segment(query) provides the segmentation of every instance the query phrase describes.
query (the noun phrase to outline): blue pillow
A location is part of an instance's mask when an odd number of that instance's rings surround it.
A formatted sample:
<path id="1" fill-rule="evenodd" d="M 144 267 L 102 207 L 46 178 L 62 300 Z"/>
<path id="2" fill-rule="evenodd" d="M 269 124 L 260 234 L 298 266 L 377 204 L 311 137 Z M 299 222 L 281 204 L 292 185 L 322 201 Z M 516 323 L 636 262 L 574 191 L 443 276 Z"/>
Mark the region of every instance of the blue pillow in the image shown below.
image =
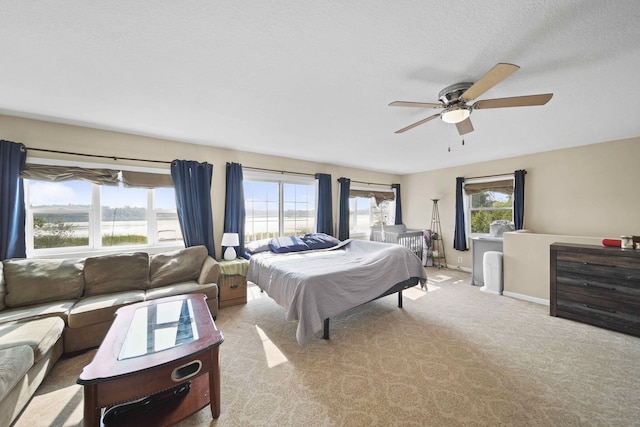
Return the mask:
<path id="1" fill-rule="evenodd" d="M 333 247 L 340 244 L 340 240 L 332 236 L 328 235 L 324 233 L 315 233 L 311 234 L 307 234 L 300 239 L 311 249 L 324 249 Z"/>
<path id="2" fill-rule="evenodd" d="M 272 252 L 277 253 L 282 253 L 295 252 L 300 251 L 309 250 L 308 246 L 304 241 L 297 237 L 293 236 L 289 236 L 285 237 L 275 237 L 269 242 L 269 246 Z"/>

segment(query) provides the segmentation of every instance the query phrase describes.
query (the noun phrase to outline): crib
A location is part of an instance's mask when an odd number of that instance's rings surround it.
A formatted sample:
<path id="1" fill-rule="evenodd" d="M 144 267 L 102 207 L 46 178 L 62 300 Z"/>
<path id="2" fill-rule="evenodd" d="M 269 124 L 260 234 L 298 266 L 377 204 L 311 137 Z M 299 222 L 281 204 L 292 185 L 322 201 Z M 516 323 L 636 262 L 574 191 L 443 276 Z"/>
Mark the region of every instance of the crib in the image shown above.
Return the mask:
<path id="1" fill-rule="evenodd" d="M 422 260 L 423 248 L 423 231 L 407 229 L 405 225 L 402 224 L 398 225 L 387 225 L 381 226 L 379 225 L 371 227 L 370 240 L 373 241 L 398 244 L 405 246 L 415 254 L 418 258 Z"/>

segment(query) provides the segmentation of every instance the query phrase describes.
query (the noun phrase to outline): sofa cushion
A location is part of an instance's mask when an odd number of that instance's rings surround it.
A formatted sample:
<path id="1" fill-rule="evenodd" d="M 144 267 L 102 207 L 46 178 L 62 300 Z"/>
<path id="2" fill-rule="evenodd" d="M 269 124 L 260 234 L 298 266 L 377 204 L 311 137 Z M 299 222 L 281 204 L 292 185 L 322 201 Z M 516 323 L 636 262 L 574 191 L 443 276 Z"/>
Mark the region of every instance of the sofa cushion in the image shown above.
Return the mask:
<path id="1" fill-rule="evenodd" d="M 49 317 L 40 319 L 13 323 L 6 325 L 0 325 L 0 349 L 8 348 L 23 345 L 29 346 L 33 351 L 34 363 L 37 363 L 46 353 L 52 349 L 61 337 L 65 326 L 63 321 L 58 317 Z"/>
<path id="2" fill-rule="evenodd" d="M 197 280 L 198 284 L 202 285 L 204 284 L 217 283 L 219 277 L 220 269 L 220 265 L 217 261 L 210 257 L 206 257 L 204 262 L 199 276 Z"/>
<path id="3" fill-rule="evenodd" d="M 174 251 L 156 254 L 151 257 L 150 266 L 150 287 L 152 288 L 197 279 L 199 275 L 208 252 L 206 246 L 194 246 L 185 249 Z"/>
<path id="4" fill-rule="evenodd" d="M 84 284 L 83 271 L 83 260 L 79 259 L 12 259 L 3 261 L 4 275 L 6 290 L 5 304 L 9 307 L 15 307 L 31 305 L 47 302 L 75 299 L 79 298 L 82 294 Z"/>
<path id="5" fill-rule="evenodd" d="M 90 296 L 108 294 L 118 292 L 137 290 L 142 290 L 147 288 L 149 279 L 149 257 L 147 253 L 141 252 L 129 253 L 99 256 L 86 259 L 84 271 L 85 289 L 84 296 Z"/>
<path id="6" fill-rule="evenodd" d="M 63 301 L 52 302 L 31 306 L 27 306 L 8 309 L 0 311 L 0 323 L 30 319 L 49 317 L 60 317 L 66 323 L 68 313 L 73 305 L 75 304 L 76 300 L 61 300 Z"/>
<path id="7" fill-rule="evenodd" d="M 201 293 L 206 295 L 208 299 L 217 299 L 218 289 L 217 284 L 211 284 L 201 285 L 192 281 L 184 282 L 162 287 L 147 290 L 145 297 L 145 300 L 150 300 L 177 295 Z"/>
<path id="8" fill-rule="evenodd" d="M 34 363 L 34 355 L 32 350 L 29 346 L 23 345 L 2 349 L 0 349 L 0 359 L 3 363 L 0 363 L 0 401 L 2 401 L 8 394 L 25 376 Z"/>
<path id="9" fill-rule="evenodd" d="M 118 308 L 132 303 L 144 301 L 145 296 L 144 291 L 131 291 L 86 297 L 77 302 L 72 308 L 68 317 L 68 324 L 69 328 L 79 328 L 100 323 L 109 322 L 113 322 L 115 312 Z"/>

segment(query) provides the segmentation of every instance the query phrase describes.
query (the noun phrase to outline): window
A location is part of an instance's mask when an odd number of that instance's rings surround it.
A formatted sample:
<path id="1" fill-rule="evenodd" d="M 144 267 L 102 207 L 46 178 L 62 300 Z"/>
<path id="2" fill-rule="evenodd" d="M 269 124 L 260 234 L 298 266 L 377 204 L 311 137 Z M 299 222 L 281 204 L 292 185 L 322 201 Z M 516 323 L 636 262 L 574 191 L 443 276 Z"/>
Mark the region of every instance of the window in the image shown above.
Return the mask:
<path id="1" fill-rule="evenodd" d="M 465 183 L 464 190 L 467 196 L 468 227 L 470 234 L 490 234 L 490 226 L 493 221 L 502 220 L 513 221 L 513 177 L 508 177 L 510 178 L 488 181 L 471 180 Z"/>
<path id="2" fill-rule="evenodd" d="M 316 231 L 316 204 L 317 184 L 314 178 L 295 177 L 262 173 L 245 173 L 243 184 L 245 203 L 245 242 L 286 235 L 295 235 L 299 236 Z"/>
<path id="3" fill-rule="evenodd" d="M 393 193 L 386 190 L 372 190 L 370 189 L 362 190 L 355 188 L 350 190 L 349 206 L 350 216 L 349 220 L 350 232 L 350 236 L 368 236 L 370 232 L 370 227 L 377 225 L 391 225 L 395 223 L 395 200 L 383 200 L 376 204 L 376 198 L 367 194 L 374 192 L 385 195 L 389 198 Z"/>
<path id="4" fill-rule="evenodd" d="M 25 179 L 27 202 L 27 219 L 26 232 L 28 256 L 36 256 L 77 252 L 105 251 L 116 246 L 140 247 L 177 245 L 184 246 L 178 219 L 173 188 L 126 188 L 121 182 L 117 185 L 100 185 L 78 180 L 55 182 Z"/>

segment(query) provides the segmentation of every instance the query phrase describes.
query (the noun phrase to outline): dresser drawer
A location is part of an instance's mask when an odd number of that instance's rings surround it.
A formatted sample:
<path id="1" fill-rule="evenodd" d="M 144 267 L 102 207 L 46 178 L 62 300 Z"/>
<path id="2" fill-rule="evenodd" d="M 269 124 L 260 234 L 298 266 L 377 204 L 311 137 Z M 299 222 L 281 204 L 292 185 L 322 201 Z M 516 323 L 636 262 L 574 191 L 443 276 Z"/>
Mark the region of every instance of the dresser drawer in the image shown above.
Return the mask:
<path id="1" fill-rule="evenodd" d="M 561 317 L 572 319 L 628 333 L 636 334 L 640 334 L 640 306 L 617 300 L 609 299 L 596 298 L 584 295 L 568 293 L 558 290 L 557 295 L 557 315 Z"/>
<path id="2" fill-rule="evenodd" d="M 565 271 L 605 277 L 613 277 L 625 280 L 636 280 L 640 281 L 640 266 L 637 258 L 605 256 L 592 254 L 561 252 L 558 252 L 557 257 L 557 268 L 558 272 Z"/>
<path id="3" fill-rule="evenodd" d="M 640 305 L 640 280 L 626 280 L 613 277 L 604 277 L 572 272 L 559 271 L 556 278 L 557 286 L 558 291 L 570 292 L 599 298 L 622 299 L 627 302 Z"/>

